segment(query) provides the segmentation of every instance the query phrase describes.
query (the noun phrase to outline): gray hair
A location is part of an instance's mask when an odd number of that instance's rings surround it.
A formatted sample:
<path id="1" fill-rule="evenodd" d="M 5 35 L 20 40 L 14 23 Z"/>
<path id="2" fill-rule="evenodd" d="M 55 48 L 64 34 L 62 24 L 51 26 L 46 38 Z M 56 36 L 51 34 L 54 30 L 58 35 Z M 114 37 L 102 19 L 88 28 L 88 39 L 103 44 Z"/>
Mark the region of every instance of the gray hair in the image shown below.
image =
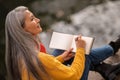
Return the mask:
<path id="1" fill-rule="evenodd" d="M 39 73 L 40 73 L 46 76 L 49 76 L 45 74 L 47 74 L 47 73 L 43 67 L 42 63 L 38 60 L 37 56 L 39 49 L 40 48 L 36 49 L 35 47 L 36 45 L 39 46 L 39 44 L 35 42 L 39 42 L 39 38 L 38 36 L 34 37 L 33 36 L 33 35 L 28 32 L 26 32 L 23 28 L 23 27 L 25 20 L 25 11 L 29 9 L 28 8 L 23 6 L 20 6 L 14 9 L 15 10 L 10 11 L 6 17 L 5 27 L 6 37 L 6 65 L 9 78 L 11 78 L 11 80 L 22 80 L 21 77 L 21 71 L 20 64 L 21 62 L 25 65 L 27 70 L 28 70 L 28 72 L 32 73 L 33 76 L 38 80 L 42 80 L 42 76 L 39 75 Z M 37 63 L 39 68 L 39 72 L 38 72 L 36 68 L 35 63 Z M 36 62 L 33 62 L 34 61 Z"/>

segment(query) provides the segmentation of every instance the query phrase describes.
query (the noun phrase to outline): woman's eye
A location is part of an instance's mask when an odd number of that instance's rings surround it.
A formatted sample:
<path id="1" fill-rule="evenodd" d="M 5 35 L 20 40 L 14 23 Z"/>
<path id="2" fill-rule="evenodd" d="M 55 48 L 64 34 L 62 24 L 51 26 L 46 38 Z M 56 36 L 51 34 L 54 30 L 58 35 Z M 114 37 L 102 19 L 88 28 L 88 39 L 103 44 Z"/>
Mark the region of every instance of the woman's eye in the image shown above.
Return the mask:
<path id="1" fill-rule="evenodd" d="M 31 18 L 31 21 L 35 20 L 33 19 L 35 18 Z"/>

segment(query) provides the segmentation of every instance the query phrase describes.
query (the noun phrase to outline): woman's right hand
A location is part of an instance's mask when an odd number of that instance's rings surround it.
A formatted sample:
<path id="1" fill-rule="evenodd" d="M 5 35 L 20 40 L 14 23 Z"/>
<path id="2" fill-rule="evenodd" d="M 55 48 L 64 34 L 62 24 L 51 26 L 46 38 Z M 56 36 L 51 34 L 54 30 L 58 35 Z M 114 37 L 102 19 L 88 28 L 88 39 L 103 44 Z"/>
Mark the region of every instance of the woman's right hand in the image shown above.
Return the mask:
<path id="1" fill-rule="evenodd" d="M 81 35 L 79 35 L 79 36 L 75 38 L 76 46 L 76 48 L 84 48 L 85 50 L 86 42 L 85 41 L 81 39 Z"/>

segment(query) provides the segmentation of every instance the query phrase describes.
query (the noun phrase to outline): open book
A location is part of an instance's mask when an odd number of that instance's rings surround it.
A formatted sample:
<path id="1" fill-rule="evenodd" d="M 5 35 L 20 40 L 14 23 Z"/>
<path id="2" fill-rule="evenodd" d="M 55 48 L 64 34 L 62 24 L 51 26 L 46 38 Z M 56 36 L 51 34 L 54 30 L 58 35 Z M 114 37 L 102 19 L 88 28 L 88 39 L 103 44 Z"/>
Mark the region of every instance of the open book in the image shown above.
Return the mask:
<path id="1" fill-rule="evenodd" d="M 52 48 L 64 50 L 69 50 L 67 49 L 73 48 L 73 52 L 76 52 L 76 48 L 75 39 L 77 36 L 78 35 L 65 34 L 63 33 L 53 32 L 50 43 L 49 47 Z M 92 37 L 88 37 L 82 36 L 82 39 L 85 40 L 86 44 L 86 49 L 85 47 L 86 51 L 85 49 L 86 52 L 84 53 L 89 54 L 90 52 L 90 48 L 91 50 L 94 40 L 94 38 Z"/>

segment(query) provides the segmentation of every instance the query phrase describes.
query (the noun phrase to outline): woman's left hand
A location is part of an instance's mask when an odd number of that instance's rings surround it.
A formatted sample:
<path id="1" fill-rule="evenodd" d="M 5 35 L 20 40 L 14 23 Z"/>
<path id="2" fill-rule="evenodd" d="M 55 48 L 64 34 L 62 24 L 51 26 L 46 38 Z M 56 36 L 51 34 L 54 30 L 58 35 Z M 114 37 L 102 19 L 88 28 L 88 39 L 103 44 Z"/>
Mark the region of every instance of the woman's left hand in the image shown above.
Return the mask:
<path id="1" fill-rule="evenodd" d="M 63 53 L 60 55 L 63 59 L 65 61 L 66 61 L 72 58 L 73 56 L 74 58 L 74 54 L 72 52 L 73 48 L 72 48 L 68 50 L 67 50 Z"/>

